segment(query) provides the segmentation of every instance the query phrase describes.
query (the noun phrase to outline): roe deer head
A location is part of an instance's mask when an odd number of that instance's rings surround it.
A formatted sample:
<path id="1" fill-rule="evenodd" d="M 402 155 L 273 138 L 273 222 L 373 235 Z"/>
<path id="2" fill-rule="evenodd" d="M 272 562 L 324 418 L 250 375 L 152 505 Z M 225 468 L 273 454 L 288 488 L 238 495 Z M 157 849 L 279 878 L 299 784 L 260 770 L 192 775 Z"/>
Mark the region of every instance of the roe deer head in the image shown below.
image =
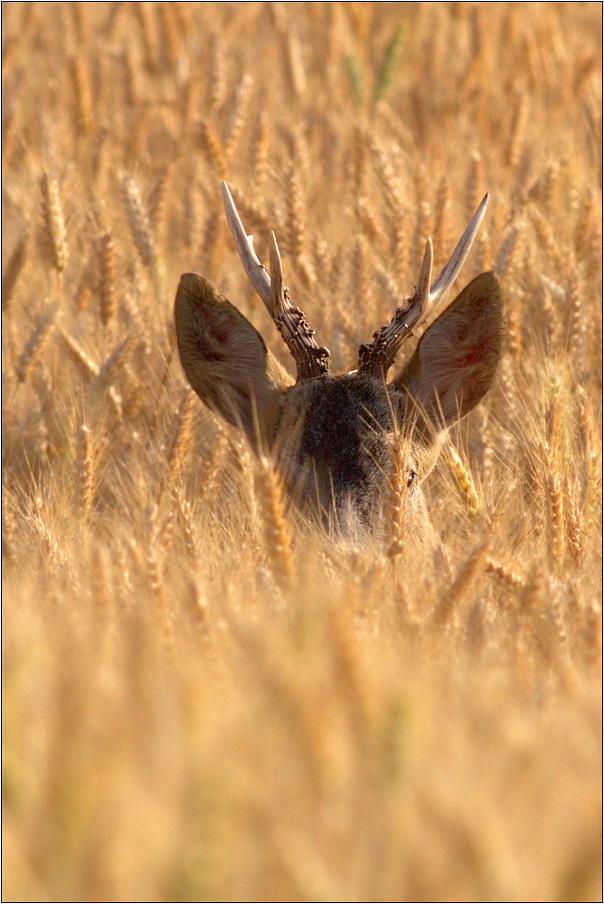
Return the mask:
<path id="1" fill-rule="evenodd" d="M 182 274 L 175 301 L 175 325 L 181 363 L 192 388 L 211 409 L 244 432 L 256 450 L 272 451 L 288 490 L 300 508 L 339 532 L 347 533 L 372 526 L 380 519 L 381 503 L 391 467 L 392 445 L 405 435 L 406 482 L 410 498 L 421 507 L 421 483 L 433 467 L 446 429 L 473 409 L 490 388 L 501 356 L 504 332 L 504 309 L 499 283 L 493 272 L 485 272 L 474 279 L 425 331 L 404 370 L 388 383 L 386 378 L 404 341 L 422 324 L 456 278 L 481 223 L 489 197 L 484 198 L 438 278 L 432 283 L 432 242 L 427 241 L 416 290 L 395 313 L 390 323 L 375 332 L 371 343 L 360 345 L 357 369 L 337 376 L 329 375 L 329 349 L 318 346 L 302 312 L 291 304 L 283 281 L 280 257 L 274 233 L 269 238 L 270 276 L 255 254 L 252 235 L 247 237 L 228 188 L 223 181 L 222 188 L 226 216 L 245 271 L 265 305 L 296 363 L 297 377 L 294 381 L 270 352 L 258 331 L 207 279 L 194 273 Z"/>

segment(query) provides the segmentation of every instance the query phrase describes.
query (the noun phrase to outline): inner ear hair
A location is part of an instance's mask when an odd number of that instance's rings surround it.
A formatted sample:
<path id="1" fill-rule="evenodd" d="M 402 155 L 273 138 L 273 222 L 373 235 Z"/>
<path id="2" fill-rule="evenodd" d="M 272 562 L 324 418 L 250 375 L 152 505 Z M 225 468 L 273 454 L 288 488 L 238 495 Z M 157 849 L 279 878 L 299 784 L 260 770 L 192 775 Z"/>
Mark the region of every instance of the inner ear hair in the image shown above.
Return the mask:
<path id="1" fill-rule="evenodd" d="M 499 283 L 494 273 L 486 272 L 475 278 L 425 332 L 409 362 L 391 385 L 397 390 L 408 393 L 425 413 L 437 430 L 450 425 L 467 414 L 480 402 L 492 384 L 503 350 L 505 331 L 504 305 Z"/>
<path id="2" fill-rule="evenodd" d="M 192 387 L 205 404 L 220 415 L 230 424 L 243 429 L 251 442 L 255 444 L 259 432 L 268 438 L 272 433 L 272 426 L 277 416 L 282 395 L 294 381 L 267 348 L 260 334 L 246 318 L 203 277 L 193 273 L 182 275 L 176 296 L 174 312 L 178 349 L 184 372 Z"/>

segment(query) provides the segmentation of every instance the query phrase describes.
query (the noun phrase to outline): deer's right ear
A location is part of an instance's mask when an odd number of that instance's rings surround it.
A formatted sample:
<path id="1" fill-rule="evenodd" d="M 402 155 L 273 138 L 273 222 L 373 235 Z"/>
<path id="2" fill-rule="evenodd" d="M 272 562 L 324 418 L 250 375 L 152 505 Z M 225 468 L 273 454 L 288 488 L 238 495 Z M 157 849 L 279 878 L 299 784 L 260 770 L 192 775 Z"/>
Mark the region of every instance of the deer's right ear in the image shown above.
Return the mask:
<path id="1" fill-rule="evenodd" d="M 192 387 L 205 404 L 231 424 L 243 428 L 251 442 L 255 444 L 258 427 L 264 439 L 271 437 L 283 394 L 294 381 L 267 348 L 261 336 L 248 320 L 203 277 L 194 273 L 182 274 L 176 296 L 174 310 L 177 343 L 183 370 Z"/>
<path id="2" fill-rule="evenodd" d="M 493 382 L 503 349 L 505 329 L 504 305 L 500 285 L 494 273 L 486 272 L 475 278 L 429 327 L 421 338 L 413 355 L 401 374 L 393 382 L 394 389 L 408 393 L 428 416 L 437 430 L 450 425 L 473 409 L 481 400 Z"/>

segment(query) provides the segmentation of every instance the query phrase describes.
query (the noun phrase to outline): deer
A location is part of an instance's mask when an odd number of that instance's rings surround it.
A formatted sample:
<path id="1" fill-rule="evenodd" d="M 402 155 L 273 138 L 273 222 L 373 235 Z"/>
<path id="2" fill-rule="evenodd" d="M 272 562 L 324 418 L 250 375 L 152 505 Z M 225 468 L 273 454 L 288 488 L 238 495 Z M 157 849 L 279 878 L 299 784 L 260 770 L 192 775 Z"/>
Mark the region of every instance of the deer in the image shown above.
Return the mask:
<path id="1" fill-rule="evenodd" d="M 191 387 L 208 408 L 245 435 L 256 455 L 270 454 L 295 508 L 333 535 L 346 536 L 367 533 L 383 521 L 383 501 L 389 485 L 394 446 L 404 438 L 404 489 L 412 508 L 425 512 L 422 484 L 434 466 L 449 428 L 468 415 L 483 398 L 494 381 L 504 342 L 504 303 L 499 282 L 493 271 L 481 273 L 425 328 L 410 359 L 393 379 L 387 379 L 402 346 L 427 321 L 457 278 L 483 219 L 490 195 L 485 195 L 440 274 L 432 282 L 433 248 L 430 237 L 426 243 L 415 290 L 395 311 L 391 321 L 373 334 L 372 341 L 360 345 L 356 369 L 341 374 L 330 374 L 330 350 L 318 344 L 303 312 L 291 303 L 288 289 L 284 286 L 282 264 L 274 231 L 268 239 L 270 273 L 256 255 L 252 235 L 247 235 L 228 186 L 221 183 L 226 218 L 245 273 L 261 299 L 295 362 L 296 379 L 282 366 L 251 322 L 204 277 L 194 272 L 182 274 L 173 306 L 177 343 L 182 368 Z"/>

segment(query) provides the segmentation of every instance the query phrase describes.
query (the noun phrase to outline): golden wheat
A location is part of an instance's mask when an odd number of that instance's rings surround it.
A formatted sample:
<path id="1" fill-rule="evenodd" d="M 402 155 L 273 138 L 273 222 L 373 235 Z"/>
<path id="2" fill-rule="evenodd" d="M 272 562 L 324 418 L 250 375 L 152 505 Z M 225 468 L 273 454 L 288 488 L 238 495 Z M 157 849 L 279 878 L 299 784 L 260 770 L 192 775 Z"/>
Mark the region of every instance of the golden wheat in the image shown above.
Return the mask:
<path id="1" fill-rule="evenodd" d="M 601 328 L 601 10 L 598 4 L 88 4 L 4 4 L 3 9 L 3 508 L 3 898 L 11 900 L 598 900 L 601 894 Z M 496 385 L 477 409 L 457 426 L 423 486 L 431 524 L 416 507 L 402 446 L 396 451 L 382 521 L 375 532 L 337 543 L 288 508 L 275 466 L 185 391 L 175 344 L 172 303 L 181 272 L 200 271 L 243 312 L 284 366 L 288 357 L 239 267 L 224 218 L 219 183 L 225 175 L 262 261 L 273 228 L 283 251 L 284 280 L 344 372 L 355 366 L 358 349 L 410 294 L 428 234 L 440 264 L 486 193 L 491 196 L 480 236 L 458 284 L 494 266 L 507 301 L 509 334 Z"/>
<path id="2" fill-rule="evenodd" d="M 114 320 L 117 308 L 116 282 L 115 244 L 111 231 L 106 231 L 100 236 L 99 259 L 100 281 L 100 316 L 101 322 L 105 328 Z"/>
<path id="3" fill-rule="evenodd" d="M 386 553 L 389 558 L 394 562 L 404 549 L 404 518 L 406 506 L 407 477 L 406 460 L 406 450 L 402 439 L 398 438 L 392 448 L 392 470 L 390 478 L 390 489 L 388 503 L 389 538 Z"/>
<path id="4" fill-rule="evenodd" d="M 14 290 L 26 260 L 28 251 L 28 237 L 26 232 L 17 243 L 10 257 L 2 276 L 2 286 L 1 290 L 2 300 L 2 312 L 8 312 L 9 307 Z"/>
<path id="5" fill-rule="evenodd" d="M 289 588 L 293 574 L 293 564 L 290 532 L 285 516 L 285 507 L 281 488 L 278 477 L 272 464 L 266 457 L 262 457 L 259 462 L 256 477 L 256 495 L 263 523 L 267 554 L 278 584 L 284 589 Z"/>
<path id="6" fill-rule="evenodd" d="M 479 496 L 474 482 L 470 472 L 457 451 L 453 446 L 448 446 L 444 453 L 453 475 L 461 498 L 468 514 L 471 519 L 475 519 L 481 509 Z"/>
<path id="7" fill-rule="evenodd" d="M 22 351 L 16 364 L 15 373 L 18 383 L 22 383 L 27 379 L 36 360 L 49 336 L 58 312 L 58 307 L 52 304 L 46 306 L 37 320 L 36 325 Z"/>
<path id="8" fill-rule="evenodd" d="M 61 195 L 57 180 L 47 172 L 44 172 L 41 179 L 42 207 L 42 212 L 46 233 L 46 243 L 52 263 L 58 274 L 64 272 L 67 262 L 67 253 L 66 232 Z"/>

